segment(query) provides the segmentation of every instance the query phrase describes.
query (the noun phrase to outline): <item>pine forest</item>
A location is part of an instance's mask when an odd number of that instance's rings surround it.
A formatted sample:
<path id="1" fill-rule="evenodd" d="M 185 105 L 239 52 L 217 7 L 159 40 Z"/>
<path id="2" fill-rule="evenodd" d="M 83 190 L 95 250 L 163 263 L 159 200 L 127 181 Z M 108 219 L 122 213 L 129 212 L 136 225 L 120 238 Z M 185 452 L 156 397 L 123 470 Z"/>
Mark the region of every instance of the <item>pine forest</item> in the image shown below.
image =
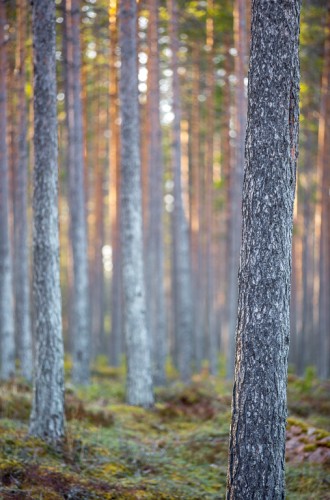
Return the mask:
<path id="1" fill-rule="evenodd" d="M 44 499 L 283 500 L 330 500 L 330 0 L 0 0 L 0 499 Z"/>

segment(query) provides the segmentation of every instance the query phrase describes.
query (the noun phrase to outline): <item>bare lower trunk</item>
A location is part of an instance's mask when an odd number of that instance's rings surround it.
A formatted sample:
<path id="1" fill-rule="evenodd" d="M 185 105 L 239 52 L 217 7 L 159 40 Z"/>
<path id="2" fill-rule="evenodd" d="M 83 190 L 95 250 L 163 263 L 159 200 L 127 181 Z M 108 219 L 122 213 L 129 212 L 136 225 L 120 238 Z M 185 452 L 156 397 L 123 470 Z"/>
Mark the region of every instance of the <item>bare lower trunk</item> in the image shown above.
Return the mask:
<path id="1" fill-rule="evenodd" d="M 228 242 L 229 248 L 228 252 L 229 266 L 227 298 L 228 304 L 228 342 L 227 377 L 232 378 L 234 374 L 234 365 L 235 337 L 238 284 L 237 278 L 238 274 L 239 258 L 239 252 L 241 241 L 241 213 L 243 173 L 244 165 L 244 146 L 246 122 L 246 102 L 244 80 L 246 73 L 246 5 L 245 0 L 235 0 L 234 13 L 234 30 L 235 46 L 237 53 L 235 60 L 235 72 L 237 80 L 235 91 L 235 130 L 236 134 L 234 155 L 229 178 L 229 192 L 230 196 L 229 201 L 230 206 L 229 211 Z"/>
<path id="2" fill-rule="evenodd" d="M 183 207 L 181 173 L 181 111 L 177 55 L 178 49 L 178 16 L 176 0 L 168 0 L 168 6 L 170 17 L 170 40 L 172 56 L 171 66 L 173 73 L 173 111 L 174 115 L 172 135 L 172 157 L 174 188 L 174 210 L 172 216 L 173 254 L 173 292 L 175 304 L 174 309 L 175 336 L 177 340 L 178 367 L 183 380 L 187 381 L 191 378 L 192 362 L 192 345 L 193 339 L 191 273 L 189 235 L 189 229 Z"/>
<path id="3" fill-rule="evenodd" d="M 1 177 L 0 186 L 0 343 L 1 351 L 0 379 L 7 379 L 14 375 L 15 371 L 15 353 L 14 330 L 13 301 L 12 276 L 12 264 L 10 247 L 9 224 L 9 185 L 8 172 L 7 131 L 7 108 L 6 69 L 7 65 L 6 56 L 6 40 L 5 29 L 6 23 L 5 0 L 0 0 L 0 179 Z"/>
<path id="4" fill-rule="evenodd" d="M 120 0 L 120 37 L 121 59 L 120 94 L 122 123 L 121 133 L 121 227 L 123 270 L 124 308 L 127 366 L 127 400 L 130 405 L 153 406 L 152 376 L 150 342 L 148 336 L 146 318 L 146 306 L 144 278 L 142 223 L 141 178 L 141 170 L 139 144 L 139 121 L 137 67 L 136 56 L 136 0 Z"/>
<path id="5" fill-rule="evenodd" d="M 118 75 L 116 66 L 118 59 L 116 52 L 118 38 L 117 19 L 117 5 L 114 1 L 110 6 L 109 17 L 110 41 L 110 73 L 109 77 L 110 85 L 110 198 L 109 202 L 110 206 L 111 231 L 112 251 L 112 271 L 111 294 L 111 323 L 110 352 L 110 361 L 112 365 L 118 366 L 120 362 L 120 357 L 123 351 L 123 297 L 122 274 L 121 245 L 119 229 L 120 219 L 120 137 L 118 121 L 119 117 L 118 94 Z"/>
<path id="6" fill-rule="evenodd" d="M 318 300 L 316 303 L 318 321 L 317 325 L 318 331 L 318 341 L 319 375 L 323 378 L 328 378 L 330 371 L 330 258 L 330 176 L 329 172 L 330 152 L 330 145 L 329 147 L 330 135 L 329 131 L 330 101 L 329 89 L 330 81 L 330 31 L 329 27 L 330 19 L 330 8 L 328 5 L 327 21 L 326 26 L 327 26 L 324 56 L 324 64 L 322 80 L 321 108 L 320 112 L 319 133 L 319 148 L 318 169 L 320 190 L 318 203 L 316 207 L 317 223 L 319 228 L 318 239 L 318 252 L 316 256 L 319 258 L 319 281 L 316 292 L 316 296 Z"/>
<path id="7" fill-rule="evenodd" d="M 215 323 L 214 296 L 214 282 L 213 239 L 215 220 L 213 211 L 214 193 L 213 180 L 214 158 L 214 99 L 215 81 L 213 57 L 214 57 L 214 28 L 212 15 L 207 18 L 207 33 L 206 46 L 208 47 L 207 58 L 207 65 L 206 84 L 207 98 L 206 102 L 207 112 L 206 120 L 207 124 L 206 134 L 205 157 L 205 248 L 204 252 L 206 276 L 205 277 L 205 323 L 207 354 L 210 374 L 216 375 L 218 368 L 218 352 L 217 333 Z M 208 0 L 208 8 L 212 13 L 213 5 L 213 0 Z"/>
<path id="8" fill-rule="evenodd" d="M 57 442 L 64 436 L 64 376 L 61 313 L 61 298 L 59 274 L 58 196 L 57 137 L 55 30 L 55 0 L 40 0 L 33 5 L 34 77 L 34 138 L 35 158 L 34 181 L 34 220 L 33 249 L 34 267 L 33 286 L 36 341 L 35 372 L 33 402 L 30 424 L 30 433 L 48 441 Z"/>
<path id="9" fill-rule="evenodd" d="M 202 306 L 201 308 L 203 291 L 200 286 L 202 273 L 201 262 L 201 233 L 200 229 L 201 223 L 200 217 L 201 207 L 200 164 L 200 103 L 198 99 L 201 88 L 200 75 L 201 51 L 198 43 L 194 43 L 192 50 L 192 98 L 190 128 L 189 138 L 190 142 L 190 225 L 190 238 L 192 265 L 193 303 L 196 305 L 193 312 L 194 320 L 193 334 L 194 333 L 193 349 L 194 367 L 197 372 L 201 370 L 203 357 L 203 347 Z"/>
<path id="10" fill-rule="evenodd" d="M 159 85 L 158 11 L 159 5 L 158 0 L 151 0 L 149 4 L 149 44 L 148 87 L 148 99 L 147 106 L 150 131 L 149 140 L 148 163 L 149 185 L 149 209 L 147 243 L 147 265 L 146 270 L 149 313 L 149 322 L 153 345 L 153 366 L 154 382 L 159 385 L 165 383 L 166 338 L 165 311 L 163 247 L 163 170 L 161 133 L 159 109 L 160 96 Z"/>
<path id="11" fill-rule="evenodd" d="M 80 70 L 81 66 L 79 22 L 80 16 L 80 0 L 66 0 L 67 48 L 68 108 L 69 165 L 69 198 L 71 221 L 70 233 L 73 261 L 73 295 L 72 299 L 73 355 L 73 361 L 72 378 L 74 383 L 85 384 L 89 383 L 90 370 L 89 366 L 90 360 L 90 333 L 89 286 L 87 244 L 87 231 L 84 180 L 84 167 L 82 125 Z"/>
<path id="12" fill-rule="evenodd" d="M 267 0 L 252 3 L 252 32 L 249 82 L 248 121 L 246 143 L 246 162 L 243 191 L 243 224 L 239 279 L 239 295 L 235 376 L 233 393 L 227 491 L 227 499 L 283 499 L 285 494 L 285 479 L 284 474 L 285 458 L 287 361 L 290 329 L 289 311 L 290 295 L 292 224 L 298 141 L 299 111 L 299 70 L 298 49 L 300 0 L 284 3 L 280 1 L 273 2 L 271 11 Z"/>
<path id="13" fill-rule="evenodd" d="M 32 370 L 33 366 L 32 355 L 32 345 L 30 315 L 30 298 L 28 226 L 27 207 L 28 155 L 27 146 L 27 107 L 25 91 L 25 50 L 26 28 L 26 5 L 24 0 L 20 0 L 17 7 L 18 25 L 19 59 L 18 66 L 18 81 L 19 105 L 17 111 L 19 115 L 18 124 L 18 161 L 15 169 L 14 190 L 14 264 L 15 286 L 15 314 L 16 336 L 18 344 L 18 356 L 20 363 L 20 371 L 23 377 L 28 380 L 32 380 Z"/>

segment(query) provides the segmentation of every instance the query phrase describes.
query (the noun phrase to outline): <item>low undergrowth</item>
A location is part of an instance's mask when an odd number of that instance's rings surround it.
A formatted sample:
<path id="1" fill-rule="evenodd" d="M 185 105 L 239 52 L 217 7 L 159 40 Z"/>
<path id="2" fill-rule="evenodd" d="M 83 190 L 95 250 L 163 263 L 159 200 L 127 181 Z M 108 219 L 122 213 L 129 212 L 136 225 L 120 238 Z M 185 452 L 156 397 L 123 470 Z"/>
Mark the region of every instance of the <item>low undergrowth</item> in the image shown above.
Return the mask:
<path id="1" fill-rule="evenodd" d="M 181 499 L 192 500 L 224 498 L 226 479 L 228 437 L 230 416 L 230 387 L 221 381 L 203 375 L 196 378 L 189 387 L 176 382 L 157 390 L 157 400 L 154 410 L 148 410 L 127 406 L 124 401 L 124 384 L 122 370 L 99 369 L 93 371 L 93 383 L 87 388 L 68 387 L 66 398 L 67 436 L 61 448 L 55 449 L 28 434 L 28 421 L 31 403 L 31 388 L 23 382 L 14 381 L 0 385 L 0 499 L 42 499 L 46 500 L 69 499 Z M 289 383 L 289 413 L 287 439 L 287 496 L 288 500 L 330 499 L 330 457 L 330 435 L 325 408 L 329 386 L 315 379 L 307 388 L 301 380 L 291 376 Z"/>

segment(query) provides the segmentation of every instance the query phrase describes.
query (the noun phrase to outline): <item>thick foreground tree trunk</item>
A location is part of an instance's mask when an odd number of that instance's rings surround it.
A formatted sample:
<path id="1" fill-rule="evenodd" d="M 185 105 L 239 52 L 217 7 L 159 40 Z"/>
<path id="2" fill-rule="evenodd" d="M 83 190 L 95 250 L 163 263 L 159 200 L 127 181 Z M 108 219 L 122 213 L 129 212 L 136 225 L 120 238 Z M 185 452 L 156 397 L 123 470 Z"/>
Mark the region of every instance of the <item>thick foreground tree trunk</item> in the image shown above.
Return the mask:
<path id="1" fill-rule="evenodd" d="M 5 29 L 6 23 L 5 0 L 0 0 L 0 354 L 0 379 L 7 379 L 14 375 L 15 369 L 15 353 L 14 330 L 13 301 L 12 278 L 12 264 L 10 247 L 9 224 L 9 190 L 8 171 L 7 130 L 7 114 L 6 61 L 6 46 Z"/>
<path id="2" fill-rule="evenodd" d="M 120 94 L 122 123 L 121 134 L 121 227 L 123 269 L 124 311 L 127 363 L 127 402 L 132 405 L 149 406 L 153 405 L 153 399 L 150 342 L 147 331 L 143 255 L 142 223 L 141 180 L 141 170 L 139 144 L 139 125 L 136 47 L 136 0 L 120 0 L 120 38 L 121 60 Z"/>
<path id="3" fill-rule="evenodd" d="M 39 0 L 33 4 L 34 81 L 34 143 L 35 157 L 34 180 L 34 225 L 33 246 L 34 268 L 33 285 L 36 339 L 35 372 L 33 404 L 30 423 L 30 433 L 53 443 L 58 441 L 64 436 L 64 373 L 61 313 L 61 300 L 59 262 L 58 205 L 57 127 L 56 84 L 55 33 L 55 0 Z"/>
<path id="4" fill-rule="evenodd" d="M 286 397 L 287 363 L 290 325 L 289 316 L 292 224 L 298 140 L 299 98 L 299 72 L 298 49 L 300 2 L 296 0 L 288 2 L 277 0 L 270 5 L 268 0 L 260 0 L 253 3 L 252 20 L 252 38 L 249 77 L 248 120 L 246 144 L 246 164 L 243 191 L 243 224 L 241 258 L 239 276 L 239 294 L 236 357 L 229 456 L 227 499 L 283 499 L 285 486 L 284 467 L 285 463 Z"/>

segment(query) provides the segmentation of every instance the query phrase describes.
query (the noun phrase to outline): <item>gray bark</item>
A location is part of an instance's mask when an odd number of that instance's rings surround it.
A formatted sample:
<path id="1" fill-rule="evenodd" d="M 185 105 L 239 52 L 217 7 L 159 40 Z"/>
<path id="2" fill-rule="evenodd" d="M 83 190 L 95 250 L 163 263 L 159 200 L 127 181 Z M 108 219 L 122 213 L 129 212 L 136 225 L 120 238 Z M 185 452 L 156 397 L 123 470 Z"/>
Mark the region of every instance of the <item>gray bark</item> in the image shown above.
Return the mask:
<path id="1" fill-rule="evenodd" d="M 147 266 L 146 270 L 149 313 L 149 323 L 153 346 L 153 368 L 154 382 L 159 385 L 165 383 L 166 336 L 165 317 L 164 272 L 163 236 L 163 165 L 159 105 L 160 99 L 159 80 L 158 15 L 159 4 L 158 0 L 149 0 L 149 54 L 148 77 L 148 100 L 147 104 L 149 132 L 148 170 L 149 178 L 148 192 L 149 209 L 147 243 Z"/>
<path id="2" fill-rule="evenodd" d="M 188 381 L 191 375 L 193 352 L 193 332 L 192 315 L 193 311 L 192 304 L 190 248 L 189 241 L 189 230 L 183 206 L 181 176 L 181 141 L 180 137 L 181 121 L 181 111 L 177 53 L 179 48 L 178 39 L 178 29 L 177 25 L 178 19 L 177 5 L 175 0 L 168 0 L 170 41 L 172 55 L 171 66 L 173 73 L 173 110 L 174 116 L 172 134 L 172 161 L 174 188 L 174 208 L 172 216 L 173 260 L 173 285 L 174 307 L 174 321 L 178 368 L 183 380 Z"/>
<path id="3" fill-rule="evenodd" d="M 248 97 L 248 119 L 246 145 L 246 162 L 243 191 L 243 223 L 241 257 L 239 276 L 239 294 L 235 378 L 233 394 L 227 491 L 227 499 L 283 499 L 285 486 L 284 467 L 285 463 L 286 397 L 287 365 L 290 321 L 289 316 L 292 224 L 298 140 L 299 112 L 299 72 L 298 49 L 300 1 L 295 0 L 291 2 L 260 0 L 252 5 L 252 33 Z"/>
<path id="4" fill-rule="evenodd" d="M 136 0 L 120 0 L 120 38 L 121 60 L 120 91 L 121 115 L 122 124 L 121 129 L 121 228 L 123 271 L 124 311 L 127 363 L 127 400 L 130 405 L 153 406 L 153 397 L 150 341 L 148 335 L 146 320 L 146 305 L 144 279 L 142 224 L 141 175 L 139 140 L 138 82 L 137 77 L 136 44 Z"/>
<path id="5" fill-rule="evenodd" d="M 121 249 L 120 234 L 120 163 L 120 149 L 119 144 L 120 134 L 118 122 L 119 113 L 118 92 L 118 72 L 116 65 L 118 61 L 118 57 L 116 52 L 118 40 L 117 6 L 115 3 L 109 13 L 110 43 L 110 72 L 109 76 L 110 88 L 110 111 L 109 109 L 110 131 L 110 196 L 111 237 L 112 245 L 112 261 L 113 265 L 112 272 L 111 295 L 111 326 L 110 349 L 110 363 L 115 366 L 119 366 L 120 362 L 120 358 L 123 351 L 123 297 L 122 274 Z"/>
<path id="6" fill-rule="evenodd" d="M 0 180 L 0 285 L 0 344 L 1 352 L 0 379 L 8 379 L 15 374 L 15 352 L 14 329 L 13 295 L 12 282 L 12 262 L 10 245 L 9 226 L 9 193 L 8 170 L 7 131 L 7 105 L 6 70 L 7 66 L 6 55 L 6 42 L 5 27 L 6 23 L 5 0 L 0 0 Z"/>
<path id="7" fill-rule="evenodd" d="M 301 271 L 302 281 L 302 301 L 301 330 L 299 333 L 298 373 L 303 376 L 305 368 L 314 360 L 314 348 L 315 344 L 314 340 L 313 327 L 313 259 L 314 261 L 313 250 L 314 228 L 312 222 L 314 218 L 312 196 L 315 188 L 313 184 L 313 177 L 314 173 L 312 153 L 312 139 L 310 130 L 305 130 L 306 140 L 304 145 L 305 153 L 305 158 L 300 170 L 305 176 L 307 180 L 306 186 L 302 185 L 299 186 L 298 207 L 298 212 L 302 213 L 303 228 L 302 229 L 302 267 Z M 307 111 L 305 116 L 310 119 L 310 113 Z"/>
<path id="8" fill-rule="evenodd" d="M 206 120 L 207 124 L 206 133 L 207 135 L 205 147 L 205 240 L 204 246 L 205 270 L 205 322 L 204 320 L 206 334 L 207 356 L 209 363 L 209 371 L 211 375 L 216 375 L 218 370 L 218 349 L 217 334 L 215 322 L 215 312 L 214 301 L 215 297 L 214 288 L 215 267 L 213 251 L 213 244 L 214 228 L 216 224 L 216 219 L 213 212 L 214 193 L 213 182 L 214 146 L 214 134 L 215 122 L 214 118 L 215 90 L 215 79 L 213 58 L 214 56 L 214 25 L 212 17 L 208 17 L 206 29 L 207 33 L 206 39 L 206 43 L 208 47 L 207 57 L 206 92 L 207 96 L 206 105 Z M 211 12 L 213 8 L 213 0 L 208 0 L 208 8 Z"/>
<path id="9" fill-rule="evenodd" d="M 69 161 L 69 183 L 70 225 L 70 233 L 73 261 L 73 279 L 72 316 L 73 360 L 72 379 L 74 383 L 85 384 L 89 383 L 90 369 L 90 315 L 88 261 L 87 250 L 87 231 L 84 180 L 84 167 L 82 121 L 81 88 L 80 70 L 81 66 L 79 23 L 80 15 L 80 0 L 66 0 L 67 43 L 68 115 Z"/>
<path id="10" fill-rule="evenodd" d="M 18 158 L 15 168 L 14 191 L 14 278 L 15 306 L 15 325 L 21 374 L 28 380 L 32 379 L 33 362 L 32 357 L 32 343 L 30 317 L 30 306 L 29 253 L 27 203 L 28 163 L 27 136 L 27 107 L 25 91 L 25 84 L 26 80 L 25 69 L 26 9 L 26 0 L 19 0 L 17 8 L 19 53 L 18 76 L 18 95 L 19 103 L 17 111 L 18 115 Z"/>
<path id="11" fill-rule="evenodd" d="M 246 75 L 246 4 L 245 0 L 235 0 L 234 11 L 234 32 L 235 46 L 237 53 L 235 60 L 235 73 L 237 80 L 235 90 L 235 130 L 236 134 L 233 161 L 231 167 L 229 181 L 229 199 L 228 252 L 229 264 L 227 297 L 228 311 L 228 335 L 227 378 L 233 378 L 234 372 L 236 318 L 238 291 L 238 284 L 237 280 L 239 263 L 239 254 L 241 242 L 241 231 L 242 225 L 241 214 L 242 192 L 244 161 L 244 146 L 246 123 L 246 110 L 247 106 L 245 94 L 244 79 Z"/>
<path id="12" fill-rule="evenodd" d="M 58 203 L 57 131 L 55 32 L 55 0 L 39 0 L 33 4 L 34 79 L 34 149 L 35 153 L 33 215 L 34 226 L 33 230 L 33 289 L 36 339 L 35 370 L 33 402 L 30 424 L 30 433 L 53 443 L 59 441 L 64 435 L 64 373 L 61 313 L 61 300 L 59 262 Z"/>
<path id="13" fill-rule="evenodd" d="M 191 96 L 192 100 L 189 137 L 190 145 L 189 171 L 190 179 L 190 239 L 192 272 L 193 294 L 193 302 L 196 306 L 193 311 L 194 331 L 194 346 L 193 351 L 194 367 L 197 372 L 201 370 L 203 358 L 203 306 L 202 296 L 203 291 L 200 285 L 203 273 L 202 265 L 201 236 L 201 223 L 202 219 L 201 214 L 201 184 L 200 153 L 201 147 L 200 142 L 200 103 L 198 99 L 201 89 L 200 65 L 201 63 L 201 48 L 197 42 L 192 46 L 192 79 Z"/>
<path id="14" fill-rule="evenodd" d="M 329 377 L 330 369 L 330 198 L 329 194 L 330 190 L 330 176 L 329 172 L 330 152 L 330 147 L 329 143 L 330 137 L 328 122 L 330 114 L 330 94 L 329 90 L 330 80 L 330 32 L 329 28 L 330 18 L 330 6 L 328 2 L 327 18 L 326 21 L 327 30 L 324 51 L 324 63 L 322 79 L 319 130 L 319 148 L 318 169 L 320 186 L 321 186 L 318 203 L 320 204 L 319 210 L 320 220 L 319 251 L 317 257 L 319 257 L 318 270 L 319 268 L 318 305 L 318 321 L 317 325 L 318 329 L 318 372 L 320 376 L 325 379 Z"/>

